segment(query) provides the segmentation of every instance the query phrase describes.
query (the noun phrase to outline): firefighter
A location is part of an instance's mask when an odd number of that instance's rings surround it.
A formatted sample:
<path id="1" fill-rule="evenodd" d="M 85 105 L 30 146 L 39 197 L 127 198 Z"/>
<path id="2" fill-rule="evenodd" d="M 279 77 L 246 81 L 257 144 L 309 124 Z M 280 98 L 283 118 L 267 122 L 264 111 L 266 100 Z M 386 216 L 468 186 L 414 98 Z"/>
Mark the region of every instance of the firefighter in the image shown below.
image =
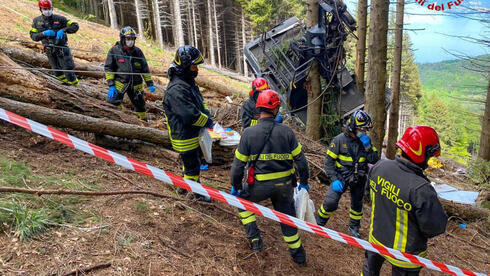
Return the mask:
<path id="1" fill-rule="evenodd" d="M 270 90 L 264 90 L 259 94 L 256 107 L 260 110 L 260 116 L 257 125 L 244 129 L 232 166 L 231 173 L 232 194 L 254 202 L 259 202 L 270 198 L 275 210 L 295 217 L 295 212 L 293 196 L 293 189 L 297 185 L 293 161 L 298 169 L 300 181 L 299 188 L 309 190 L 308 180 L 309 174 L 307 161 L 291 128 L 275 121 L 280 105 L 280 99 L 277 92 Z M 290 253 L 294 261 L 301 266 L 306 266 L 306 254 L 296 228 L 281 223 L 281 228 L 284 240 L 288 244 Z M 251 211 L 239 210 L 241 221 L 245 228 L 246 234 L 253 251 L 261 251 L 263 242 L 256 222 L 256 217 Z M 242 180 L 244 173 L 244 168 L 248 162 L 250 167 L 247 179 L 248 187 L 243 189 Z"/>
<path id="2" fill-rule="evenodd" d="M 423 257 L 427 255 L 427 243 L 428 239 L 444 233 L 448 217 L 445 213 L 429 180 L 424 174 L 429 158 L 440 154 L 440 145 L 438 136 L 435 130 L 427 126 L 412 126 L 407 129 L 401 139 L 396 144 L 399 148 L 395 160 L 381 160 L 370 171 L 368 177 L 372 207 L 369 237 L 369 242 Z M 363 267 L 362 276 L 378 275 L 385 259 L 392 263 L 392 275 L 418 275 L 422 266 L 366 251 L 366 260 Z"/>
<path id="3" fill-rule="evenodd" d="M 213 127 L 213 121 L 209 110 L 203 99 L 195 80 L 198 74 L 198 66 L 204 62 L 201 52 L 193 46 L 186 45 L 178 48 L 173 61 L 168 70 L 169 82 L 163 101 L 163 106 L 165 113 L 169 135 L 173 149 L 179 153 L 183 163 L 183 172 L 184 178 L 199 182 L 200 169 L 201 161 L 200 156 L 199 133 L 202 127 Z M 196 195 L 199 200 L 210 202 L 210 197 L 204 197 Z M 185 194 L 187 191 L 178 187 L 178 194 Z"/>
<path id="4" fill-rule="evenodd" d="M 135 42 L 137 35 L 135 31 L 132 27 L 126 26 L 120 30 L 120 41 L 115 44 L 108 52 L 104 68 L 106 72 L 105 75 L 109 88 L 106 101 L 122 109 L 122 102 L 125 94 L 127 93 L 135 111 L 140 120 L 147 121 L 147 116 L 145 104 L 143 85 L 144 80 L 151 93 L 154 93 L 156 89 L 149 73 L 149 68 L 145 57 L 143 53 L 139 48 L 135 46 Z M 134 73 L 142 73 L 140 74 L 132 74 Z"/>
<path id="5" fill-rule="evenodd" d="M 261 91 L 269 89 L 269 85 L 268 81 L 264 78 L 259 77 L 255 79 L 252 83 L 252 90 L 250 91 L 250 95 L 248 99 L 243 103 L 241 110 L 242 128 L 244 129 L 250 126 L 256 125 L 260 114 L 256 107 L 257 99 Z"/>
<path id="6" fill-rule="evenodd" d="M 365 183 L 368 170 L 368 163 L 375 164 L 379 158 L 376 148 L 371 145 L 371 141 L 367 133 L 372 126 L 371 118 L 368 113 L 362 110 L 357 110 L 350 117 L 345 127 L 344 132 L 333 138 L 327 150 L 327 154 L 325 164 L 325 168 L 327 175 L 331 180 L 331 184 L 326 194 L 325 200 L 318 210 L 316 216 L 317 224 L 323 226 L 326 224 L 332 214 L 338 207 L 338 203 L 342 195 L 349 186 L 351 197 L 351 202 L 348 231 L 351 236 L 360 237 L 359 231 L 362 214 L 362 204 L 363 200 Z"/>
<path id="7" fill-rule="evenodd" d="M 44 48 L 52 69 L 54 69 L 55 76 L 65 85 L 79 86 L 79 82 L 74 72 L 62 71 L 65 70 L 73 70 L 75 66 L 69 47 L 67 45 L 68 39 L 67 34 L 72 34 L 77 32 L 79 28 L 79 25 L 71 20 L 59 15 L 53 14 L 53 6 L 51 0 L 39 0 L 38 5 L 42 15 L 34 18 L 30 32 L 31 39 L 35 41 L 42 41 Z"/>

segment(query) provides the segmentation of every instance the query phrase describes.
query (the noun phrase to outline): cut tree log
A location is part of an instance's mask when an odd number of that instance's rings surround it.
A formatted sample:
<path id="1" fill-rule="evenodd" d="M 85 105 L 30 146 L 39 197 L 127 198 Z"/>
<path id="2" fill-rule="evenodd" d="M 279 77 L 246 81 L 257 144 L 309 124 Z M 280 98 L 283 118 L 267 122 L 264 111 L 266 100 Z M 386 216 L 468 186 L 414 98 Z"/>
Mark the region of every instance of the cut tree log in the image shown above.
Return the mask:
<path id="1" fill-rule="evenodd" d="M 446 212 L 450 216 L 456 216 L 461 218 L 467 221 L 472 221 L 479 220 L 483 219 L 488 221 L 490 218 L 490 211 L 486 209 L 478 207 L 465 204 L 461 204 L 439 198 L 441 204 Z"/>
<path id="2" fill-rule="evenodd" d="M 123 123 L 106 119 L 100 119 L 60 110 L 55 110 L 35 105 L 14 101 L 0 97 L 0 107 L 19 115 L 24 116 L 41 123 L 64 128 L 70 128 L 75 130 L 91 132 L 92 133 L 103 134 L 132 139 L 136 139 L 161 145 L 170 149 L 170 140 L 167 131 L 163 131 L 152 128 Z"/>

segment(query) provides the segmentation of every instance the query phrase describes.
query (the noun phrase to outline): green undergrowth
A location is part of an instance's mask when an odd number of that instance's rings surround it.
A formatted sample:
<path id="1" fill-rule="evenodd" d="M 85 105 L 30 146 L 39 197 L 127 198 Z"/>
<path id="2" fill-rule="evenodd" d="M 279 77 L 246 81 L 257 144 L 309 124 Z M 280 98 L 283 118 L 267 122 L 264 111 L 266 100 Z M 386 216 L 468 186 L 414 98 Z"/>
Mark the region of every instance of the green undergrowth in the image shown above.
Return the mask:
<path id="1" fill-rule="evenodd" d="M 66 196 L 46 195 L 40 196 L 23 193 L 0 193 L 0 230 L 12 233 L 21 240 L 26 240 L 45 232 L 51 227 L 55 227 L 61 224 L 70 224 L 75 226 L 83 223 L 88 215 L 85 211 L 82 211 L 80 207 L 86 198 L 79 196 Z M 74 178 L 70 173 L 59 176 L 41 176 L 34 174 L 28 165 L 5 158 L 0 158 L 0 186 L 7 187 L 14 187 L 26 189 L 39 189 L 92 190 L 98 190 L 98 186 L 88 184 Z"/>

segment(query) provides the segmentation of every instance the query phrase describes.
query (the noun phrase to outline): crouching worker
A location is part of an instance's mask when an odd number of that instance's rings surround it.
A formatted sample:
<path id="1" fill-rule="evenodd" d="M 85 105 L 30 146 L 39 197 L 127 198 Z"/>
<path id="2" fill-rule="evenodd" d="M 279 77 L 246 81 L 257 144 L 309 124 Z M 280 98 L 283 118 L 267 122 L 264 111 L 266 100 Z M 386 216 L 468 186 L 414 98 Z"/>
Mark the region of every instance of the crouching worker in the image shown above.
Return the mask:
<path id="1" fill-rule="evenodd" d="M 423 172 L 426 168 L 429 157 L 440 155 L 440 145 L 438 136 L 435 130 L 427 126 L 414 126 L 408 128 L 396 145 L 400 148 L 394 160 L 381 160 L 370 171 L 368 177 L 372 206 L 369 236 L 369 242 L 423 257 L 427 255 L 427 243 L 428 239 L 444 233 L 448 219 L 437 197 L 436 192 Z M 419 275 L 421 269 L 419 265 L 395 259 L 372 252 L 366 251 L 366 260 L 363 267 L 362 275 L 367 276 L 379 275 L 383 263 L 386 258 L 392 265 L 392 275 L 409 276 Z"/>
<path id="2" fill-rule="evenodd" d="M 137 115 L 142 120 L 147 121 L 146 105 L 144 97 L 143 82 L 144 80 L 152 94 L 156 89 L 153 83 L 151 75 L 149 75 L 149 68 L 145 57 L 143 53 L 139 48 L 135 46 L 135 42 L 137 35 L 133 28 L 128 26 L 121 29 L 120 34 L 120 40 L 109 50 L 104 67 L 106 80 L 109 87 L 107 101 L 117 107 L 122 108 L 122 102 L 125 94 L 127 93 Z"/>
<path id="3" fill-rule="evenodd" d="M 293 196 L 293 190 L 296 185 L 295 169 L 293 163 L 297 166 L 301 183 L 299 189 L 303 188 L 309 190 L 308 182 L 309 174 L 307 161 L 291 128 L 275 121 L 280 105 L 280 98 L 276 91 L 268 90 L 263 90 L 258 97 L 256 106 L 261 113 L 257 125 L 246 128 L 243 133 L 234 158 L 231 173 L 232 194 L 254 202 L 259 202 L 270 198 L 275 210 L 295 217 L 295 212 Z M 284 240 L 288 245 L 293 260 L 301 266 L 306 266 L 306 255 L 296 228 L 281 223 L 281 228 Z M 256 221 L 256 217 L 251 211 L 239 210 L 240 217 L 253 251 L 261 251 L 263 242 Z M 242 185 L 242 181 L 244 174 L 244 168 L 248 162 L 250 167 L 247 178 L 248 187 L 244 189 Z"/>
<path id="4" fill-rule="evenodd" d="M 61 81 L 63 85 L 69 85 L 78 86 L 79 82 L 74 72 L 75 65 L 71 54 L 70 49 L 67 45 L 68 39 L 67 34 L 72 34 L 77 32 L 79 28 L 79 24 L 59 15 L 53 14 L 53 6 L 51 0 L 39 0 L 38 5 L 42 15 L 37 17 L 33 20 L 32 27 L 30 31 L 30 36 L 33 41 L 42 41 L 47 56 L 52 69 L 57 70 L 54 72 L 57 79 Z"/>

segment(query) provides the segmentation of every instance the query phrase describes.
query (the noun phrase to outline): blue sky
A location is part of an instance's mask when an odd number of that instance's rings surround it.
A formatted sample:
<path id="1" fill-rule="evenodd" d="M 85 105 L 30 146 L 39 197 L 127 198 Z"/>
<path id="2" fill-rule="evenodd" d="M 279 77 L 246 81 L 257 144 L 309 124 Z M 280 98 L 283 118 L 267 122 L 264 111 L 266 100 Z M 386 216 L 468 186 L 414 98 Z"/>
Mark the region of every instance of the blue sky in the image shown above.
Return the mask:
<path id="1" fill-rule="evenodd" d="M 490 54 L 490 45 L 486 46 L 468 42 L 463 39 L 449 36 L 447 35 L 468 36 L 490 40 L 490 23 L 484 23 L 453 15 L 446 11 L 431 11 L 426 8 L 427 4 L 432 2 L 445 3 L 455 0 L 426 0 L 425 8 L 411 0 L 407 0 L 405 7 L 405 28 L 410 29 L 425 29 L 421 31 L 405 31 L 409 36 L 413 44 L 416 62 L 421 63 L 436 62 L 444 60 L 455 59 L 455 57 L 445 51 L 461 53 L 471 56 L 486 54 Z M 487 15 L 486 19 L 490 21 L 490 0 L 463 0 L 464 6 L 481 11 L 483 10 L 487 11 Z M 345 0 L 349 10 L 354 15 L 356 14 L 357 0 Z M 454 12 L 472 12 L 472 10 L 460 7 L 455 7 L 450 10 Z M 390 10 L 394 11 L 396 8 L 396 4 L 390 4 Z M 471 14 L 463 15 L 469 17 L 475 17 Z"/>

